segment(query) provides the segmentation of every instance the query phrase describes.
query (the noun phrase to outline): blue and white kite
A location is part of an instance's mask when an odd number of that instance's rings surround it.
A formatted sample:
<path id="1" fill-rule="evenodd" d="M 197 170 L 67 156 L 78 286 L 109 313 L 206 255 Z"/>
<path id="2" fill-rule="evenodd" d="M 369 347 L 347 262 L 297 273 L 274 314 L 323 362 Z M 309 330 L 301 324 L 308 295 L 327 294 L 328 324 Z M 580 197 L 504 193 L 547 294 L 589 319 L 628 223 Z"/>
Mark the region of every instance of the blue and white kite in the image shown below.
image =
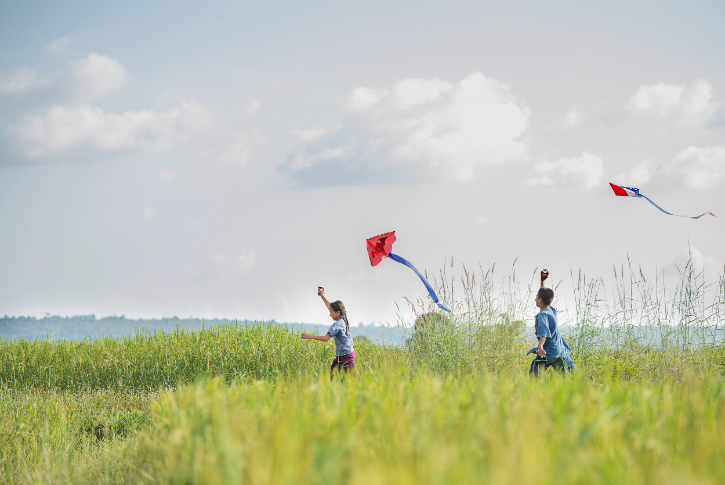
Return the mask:
<path id="1" fill-rule="evenodd" d="M 673 214 L 663 209 L 656 204 L 650 199 L 644 195 L 639 192 L 639 189 L 635 188 L 620 186 L 610 183 L 610 185 L 614 192 L 616 196 L 626 196 L 633 197 L 644 198 L 661 211 L 666 214 L 679 217 L 684 217 L 694 219 L 698 219 L 705 215 L 710 215 L 716 217 L 712 212 L 706 212 L 697 216 L 689 216 Z"/>

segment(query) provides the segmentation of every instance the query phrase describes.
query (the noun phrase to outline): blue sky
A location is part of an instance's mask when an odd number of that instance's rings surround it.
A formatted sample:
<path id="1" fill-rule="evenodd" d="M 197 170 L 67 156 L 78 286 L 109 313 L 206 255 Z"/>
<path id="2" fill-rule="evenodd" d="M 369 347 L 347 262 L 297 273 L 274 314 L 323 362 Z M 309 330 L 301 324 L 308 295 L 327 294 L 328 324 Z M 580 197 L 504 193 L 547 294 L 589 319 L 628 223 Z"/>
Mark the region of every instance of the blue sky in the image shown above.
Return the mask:
<path id="1" fill-rule="evenodd" d="M 396 251 L 423 270 L 438 271 L 453 256 L 454 268 L 517 264 L 522 274 L 547 265 L 563 280 L 570 269 L 604 277 L 629 257 L 648 270 L 673 268 L 692 247 L 698 263 L 714 276 L 725 261 L 725 231 L 719 219 L 690 220 L 667 217 L 641 200 L 613 199 L 607 182 L 636 186 L 673 213 L 725 212 L 725 75 L 721 57 L 725 43 L 725 6 L 716 2 L 386 2 L 359 2 L 129 3 L 5 2 L 0 8 L 0 232 L 0 314 L 122 314 L 141 317 L 182 316 L 257 318 L 314 322 L 326 319 L 313 291 L 318 284 L 347 303 L 353 321 L 395 321 L 396 302 L 421 296 L 423 288 L 413 275 L 389 263 L 370 269 L 363 247 L 365 237 L 396 229 Z M 604 212 L 567 253 L 567 249 L 604 207 Z"/>

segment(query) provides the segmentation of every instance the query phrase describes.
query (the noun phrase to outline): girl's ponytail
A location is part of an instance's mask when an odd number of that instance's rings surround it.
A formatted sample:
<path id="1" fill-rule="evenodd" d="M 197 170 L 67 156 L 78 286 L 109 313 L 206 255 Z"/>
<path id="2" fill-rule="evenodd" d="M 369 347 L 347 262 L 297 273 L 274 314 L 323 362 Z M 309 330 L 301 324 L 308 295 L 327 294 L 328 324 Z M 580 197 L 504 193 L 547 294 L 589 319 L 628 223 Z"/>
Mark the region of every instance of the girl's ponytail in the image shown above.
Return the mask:
<path id="1" fill-rule="evenodd" d="M 341 301 L 338 300 L 330 303 L 330 308 L 335 311 L 341 313 L 341 316 L 345 322 L 346 326 L 346 334 L 350 333 L 348 320 L 345 307 Z"/>

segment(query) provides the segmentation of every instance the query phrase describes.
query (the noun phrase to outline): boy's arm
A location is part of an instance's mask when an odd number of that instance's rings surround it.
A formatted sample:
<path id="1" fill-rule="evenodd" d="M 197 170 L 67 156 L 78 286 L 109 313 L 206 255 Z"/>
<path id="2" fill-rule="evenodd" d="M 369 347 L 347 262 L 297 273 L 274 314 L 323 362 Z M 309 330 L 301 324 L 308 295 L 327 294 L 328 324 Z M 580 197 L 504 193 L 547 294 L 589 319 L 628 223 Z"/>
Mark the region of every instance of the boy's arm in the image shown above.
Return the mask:
<path id="1" fill-rule="evenodd" d="M 543 347 L 548 337 L 552 337 L 548 327 L 547 322 L 546 316 L 541 312 L 536 315 L 536 335 L 538 339 L 537 355 L 542 358 L 546 357 L 546 352 Z"/>
<path id="2" fill-rule="evenodd" d="M 544 288 L 544 281 L 548 278 L 549 274 L 548 272 L 544 272 L 542 269 L 541 276 L 541 281 L 540 288 Z"/>
<path id="3" fill-rule="evenodd" d="M 538 346 L 537 351 L 537 355 L 542 358 L 546 357 L 546 352 L 543 348 L 543 346 L 547 339 L 547 337 L 540 337 Z"/>

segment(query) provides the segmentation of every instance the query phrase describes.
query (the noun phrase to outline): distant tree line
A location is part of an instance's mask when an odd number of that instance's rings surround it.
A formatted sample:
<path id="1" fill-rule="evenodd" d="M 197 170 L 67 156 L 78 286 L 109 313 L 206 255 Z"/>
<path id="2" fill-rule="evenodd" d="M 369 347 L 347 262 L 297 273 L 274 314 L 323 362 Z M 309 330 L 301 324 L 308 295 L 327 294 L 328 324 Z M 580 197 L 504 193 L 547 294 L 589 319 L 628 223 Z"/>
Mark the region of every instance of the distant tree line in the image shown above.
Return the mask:
<path id="1" fill-rule="evenodd" d="M 83 340 L 89 338 L 131 336 L 137 333 L 172 332 L 178 328 L 189 329 L 227 325 L 275 325 L 284 326 L 293 331 L 303 331 L 324 334 L 329 326 L 325 325 L 298 323 L 282 323 L 274 320 L 262 321 L 226 319 L 204 319 L 191 317 L 187 318 L 172 317 L 156 319 L 130 319 L 123 315 L 98 318 L 94 315 L 58 316 L 49 314 L 41 318 L 25 316 L 5 316 L 0 318 L 0 338 L 7 340 L 25 339 L 26 340 L 50 338 L 68 340 Z M 360 323 L 350 328 L 354 338 L 366 338 L 372 341 L 395 345 L 404 343 L 406 332 L 402 328 Z"/>

